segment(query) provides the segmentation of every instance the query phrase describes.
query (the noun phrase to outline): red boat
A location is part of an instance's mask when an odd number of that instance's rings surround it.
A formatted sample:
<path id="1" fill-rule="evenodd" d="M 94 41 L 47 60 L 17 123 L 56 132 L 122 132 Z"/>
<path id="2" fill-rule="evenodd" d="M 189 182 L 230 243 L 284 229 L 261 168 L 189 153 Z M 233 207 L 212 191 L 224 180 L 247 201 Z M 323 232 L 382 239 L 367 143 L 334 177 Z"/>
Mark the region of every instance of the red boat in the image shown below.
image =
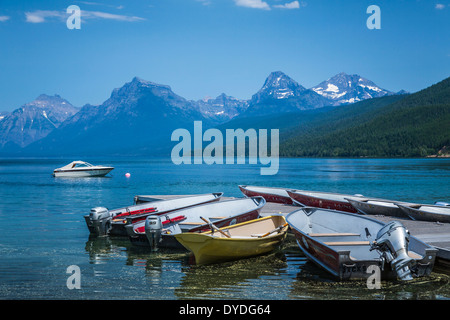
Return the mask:
<path id="1" fill-rule="evenodd" d="M 126 224 L 135 223 L 139 221 L 145 221 L 147 216 L 153 214 L 160 215 L 169 213 L 178 210 L 183 209 L 202 204 L 219 201 L 224 193 L 210 193 L 212 194 L 197 195 L 164 200 L 148 202 L 144 202 L 144 205 L 153 206 L 142 211 L 136 210 L 129 214 L 125 212 L 120 215 L 116 215 L 112 221 L 110 235 L 116 235 L 127 236 L 127 232 L 124 228 Z"/>
<path id="2" fill-rule="evenodd" d="M 286 191 L 292 199 L 299 204 L 305 206 L 336 210 L 354 213 L 358 212 L 346 199 L 366 199 L 361 195 L 349 195 L 334 193 L 309 191 L 291 190 Z"/>
<path id="3" fill-rule="evenodd" d="M 271 202 L 291 205 L 294 204 L 292 200 L 287 191 L 290 189 L 270 187 L 252 186 L 240 185 L 239 188 L 244 195 L 248 197 L 262 196 L 267 202 Z"/>
<path id="4" fill-rule="evenodd" d="M 134 222 L 145 219 L 148 215 L 159 215 L 190 207 L 220 200 L 224 193 L 212 193 L 208 194 L 185 196 L 181 196 L 176 198 L 164 200 L 160 200 L 148 202 L 141 202 L 137 204 L 117 209 L 109 210 L 107 208 L 99 207 L 91 209 L 91 213 L 85 216 L 86 223 L 91 233 L 99 235 L 108 235 L 126 236 L 125 225 L 130 222 Z"/>

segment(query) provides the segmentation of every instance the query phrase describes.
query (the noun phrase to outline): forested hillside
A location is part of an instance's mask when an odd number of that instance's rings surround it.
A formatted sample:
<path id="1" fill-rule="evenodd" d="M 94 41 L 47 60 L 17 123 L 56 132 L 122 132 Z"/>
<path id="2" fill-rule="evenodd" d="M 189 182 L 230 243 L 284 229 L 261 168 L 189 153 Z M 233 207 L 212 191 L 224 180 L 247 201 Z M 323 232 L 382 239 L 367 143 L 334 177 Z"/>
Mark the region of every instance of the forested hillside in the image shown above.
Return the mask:
<path id="1" fill-rule="evenodd" d="M 279 155 L 289 157 L 422 157 L 436 154 L 441 150 L 448 150 L 445 146 L 450 146 L 450 77 L 439 83 L 421 91 L 398 100 L 398 97 L 387 97 L 369 100 L 335 110 L 324 116 L 323 121 L 316 121 L 302 125 L 290 130 L 289 137 L 281 142 Z M 354 109 L 357 105 L 368 110 L 356 113 Z M 387 99 L 397 100 L 386 105 Z"/>

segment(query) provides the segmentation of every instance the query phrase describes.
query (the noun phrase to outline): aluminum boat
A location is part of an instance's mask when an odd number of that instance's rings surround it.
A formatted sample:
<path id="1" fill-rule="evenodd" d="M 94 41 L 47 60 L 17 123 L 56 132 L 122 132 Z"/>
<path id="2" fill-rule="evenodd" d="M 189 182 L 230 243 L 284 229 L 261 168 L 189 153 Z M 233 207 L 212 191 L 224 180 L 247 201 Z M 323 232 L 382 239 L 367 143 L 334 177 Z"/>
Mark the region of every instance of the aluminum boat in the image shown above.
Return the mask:
<path id="1" fill-rule="evenodd" d="M 375 272 L 379 272 L 380 280 L 389 279 L 411 280 L 416 277 L 426 276 L 430 274 L 434 266 L 437 250 L 431 246 L 410 235 L 403 225 L 396 220 L 386 224 L 363 215 L 340 211 L 310 207 L 306 207 L 290 213 L 286 218 L 296 238 L 298 245 L 307 258 L 340 280 L 367 279 Z"/>
<path id="2" fill-rule="evenodd" d="M 399 208 L 396 204 L 398 203 L 406 205 L 414 205 L 409 203 L 404 203 L 396 201 L 381 199 L 370 198 L 366 199 L 347 198 L 347 201 L 359 212 L 363 214 L 374 215 L 380 215 L 396 217 L 403 218 L 409 218 L 403 210 Z"/>
<path id="3" fill-rule="evenodd" d="M 182 196 L 171 199 L 147 202 L 143 202 L 133 205 L 116 209 L 109 210 L 104 207 L 96 207 L 91 209 L 90 214 L 84 216 L 88 228 L 93 235 L 105 235 L 128 236 L 124 225 L 145 220 L 148 215 L 160 215 L 169 213 L 173 211 L 190 207 L 220 200 L 224 193 L 211 193 L 205 194 L 186 196 Z"/>
<path id="4" fill-rule="evenodd" d="M 446 223 L 450 223 L 450 207 L 445 205 L 435 205 L 417 204 L 409 205 L 398 203 L 397 204 L 398 207 L 413 220 L 432 221 Z"/>
<path id="5" fill-rule="evenodd" d="M 179 248 L 183 249 L 183 247 L 176 239 L 173 235 L 184 232 L 204 232 L 210 230 L 211 226 L 201 218 L 205 218 L 219 228 L 255 219 L 259 217 L 259 213 L 266 202 L 263 197 L 253 197 L 215 202 L 175 211 L 166 215 L 149 215 L 146 220 L 131 224 L 127 224 L 125 228 L 132 244 L 150 247 L 153 249 L 164 248 Z"/>

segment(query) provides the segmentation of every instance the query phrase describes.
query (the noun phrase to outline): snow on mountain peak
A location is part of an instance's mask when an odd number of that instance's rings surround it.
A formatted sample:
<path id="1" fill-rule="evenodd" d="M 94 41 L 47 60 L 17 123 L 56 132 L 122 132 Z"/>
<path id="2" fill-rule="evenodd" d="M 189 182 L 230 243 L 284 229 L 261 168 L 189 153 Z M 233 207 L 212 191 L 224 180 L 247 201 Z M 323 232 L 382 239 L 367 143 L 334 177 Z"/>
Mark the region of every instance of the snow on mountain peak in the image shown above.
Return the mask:
<path id="1" fill-rule="evenodd" d="M 392 93 L 379 87 L 374 83 L 356 74 L 350 75 L 342 72 L 312 88 L 317 93 L 329 99 L 333 100 L 335 105 L 352 103 L 366 99 L 384 96 L 392 94 Z"/>
<path id="2" fill-rule="evenodd" d="M 282 72 L 280 71 L 276 71 L 269 74 L 264 83 L 262 87 L 252 98 L 253 101 L 257 100 L 259 101 L 263 99 L 268 98 L 282 99 L 294 96 L 298 96 L 301 92 L 307 90 L 302 86 L 300 85 L 294 80 Z"/>

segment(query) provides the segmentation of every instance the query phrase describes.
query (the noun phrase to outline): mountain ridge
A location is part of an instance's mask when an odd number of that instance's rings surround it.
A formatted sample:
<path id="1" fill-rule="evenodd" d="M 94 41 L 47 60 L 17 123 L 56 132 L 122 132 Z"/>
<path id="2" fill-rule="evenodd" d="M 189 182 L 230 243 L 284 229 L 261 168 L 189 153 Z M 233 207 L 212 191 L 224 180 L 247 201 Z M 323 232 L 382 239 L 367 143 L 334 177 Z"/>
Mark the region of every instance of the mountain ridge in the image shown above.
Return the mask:
<path id="1" fill-rule="evenodd" d="M 23 148 L 35 141 L 43 138 L 55 129 L 59 127 L 66 119 L 77 113 L 79 109 L 71 104 L 66 100 L 57 95 L 51 96 L 44 94 L 40 94 L 36 99 L 5 115 L 0 122 L 0 146 L 4 149 L 10 149 Z"/>
<path id="2" fill-rule="evenodd" d="M 202 120 L 205 128 L 224 124 L 238 118 L 247 121 L 259 116 L 267 116 L 319 109 L 328 106 L 340 106 L 335 101 L 301 85 L 281 71 L 276 71 L 269 74 L 260 90 L 248 100 L 238 99 L 223 93 L 217 97 L 199 100 L 188 100 L 173 92 L 170 86 L 145 80 L 136 76 L 121 87 L 113 89 L 109 98 L 99 105 L 85 105 L 69 115 L 52 128 L 48 128 L 42 136 L 37 135 L 25 145 L 17 144 L 15 149 L 27 154 L 60 154 L 69 152 L 112 152 L 134 148 L 141 151 L 162 148 L 161 142 L 158 146 L 158 140 L 170 141 L 170 134 L 174 129 L 182 127 L 191 127 L 194 120 Z M 4 127 L 4 121 L 0 121 L 0 129 Z M 54 99 L 63 99 L 55 94 Z M 4 120 L 11 115 L 5 115 Z"/>

